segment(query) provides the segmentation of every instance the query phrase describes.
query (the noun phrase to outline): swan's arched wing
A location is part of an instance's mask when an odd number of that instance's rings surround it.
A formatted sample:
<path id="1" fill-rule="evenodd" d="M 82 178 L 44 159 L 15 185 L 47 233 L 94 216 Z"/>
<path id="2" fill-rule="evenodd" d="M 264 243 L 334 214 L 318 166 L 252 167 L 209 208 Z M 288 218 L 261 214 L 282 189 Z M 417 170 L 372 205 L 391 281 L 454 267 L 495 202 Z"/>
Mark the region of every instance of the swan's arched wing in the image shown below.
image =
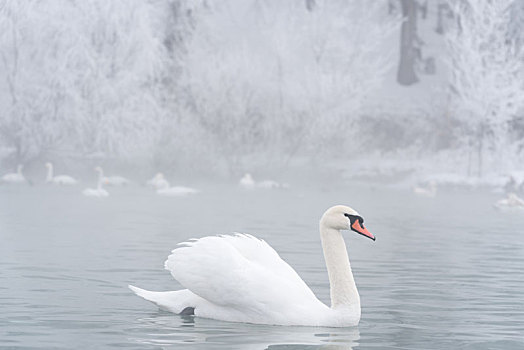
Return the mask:
<path id="1" fill-rule="evenodd" d="M 235 235 L 211 236 L 183 243 L 179 248 L 174 249 L 165 263 L 165 268 L 187 289 L 216 305 L 262 313 L 268 310 L 277 310 L 287 308 L 291 305 L 311 305 L 319 301 L 310 289 L 292 268 L 284 261 L 280 257 L 274 249 L 265 242 L 250 235 L 237 234 Z"/>

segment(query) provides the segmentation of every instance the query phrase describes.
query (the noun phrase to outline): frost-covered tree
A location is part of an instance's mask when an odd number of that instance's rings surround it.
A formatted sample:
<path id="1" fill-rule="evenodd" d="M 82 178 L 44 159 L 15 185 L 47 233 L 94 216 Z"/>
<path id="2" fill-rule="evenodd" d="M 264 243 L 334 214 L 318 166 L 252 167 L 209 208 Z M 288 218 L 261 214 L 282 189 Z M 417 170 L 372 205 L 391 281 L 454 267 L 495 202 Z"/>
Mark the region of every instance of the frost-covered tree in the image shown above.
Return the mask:
<path id="1" fill-rule="evenodd" d="M 17 161 L 25 161 L 45 153 L 85 155 L 96 153 L 107 156 L 137 156 L 150 151 L 150 145 L 159 129 L 160 119 L 166 114 L 161 105 L 160 83 L 165 73 L 167 57 L 162 24 L 163 12 L 168 5 L 162 1 L 101 1 L 58 1 L 52 2 L 30 1 L 4 1 L 0 6 L 0 49 L 3 68 L 0 72 L 0 93 L 0 105 L 3 111 L 0 117 L 1 142 L 6 146 L 14 149 Z"/>
<path id="2" fill-rule="evenodd" d="M 380 83 L 390 66 L 391 58 L 384 50 L 384 45 L 398 22 L 397 18 L 388 16 L 386 3 L 366 3 L 359 1 L 316 1 L 308 7 L 301 1 L 242 1 L 228 0 L 214 3 L 206 2 L 194 8 L 194 30 L 187 46 L 182 83 L 191 93 L 190 105 L 201 127 L 221 150 L 222 154 L 232 155 L 230 161 L 256 151 L 278 151 L 289 155 L 297 151 L 317 149 L 321 141 L 329 148 L 339 139 L 346 139 L 344 132 L 357 117 L 360 105 Z"/>
<path id="3" fill-rule="evenodd" d="M 510 7 L 514 4 L 515 0 L 498 0 L 494 1 L 476 0 L 449 0 L 449 4 L 456 17 L 456 27 L 446 32 L 446 40 L 450 57 L 452 104 L 455 117 L 461 119 L 466 129 L 464 134 L 475 135 L 466 142 L 472 147 L 476 148 L 478 160 L 478 175 L 482 174 L 482 161 L 485 149 L 489 148 L 496 153 L 498 159 L 503 155 L 501 151 L 506 145 L 508 123 L 524 105 L 524 54 L 515 37 L 508 35 L 510 27 Z"/>
<path id="4" fill-rule="evenodd" d="M 52 58 L 58 56 L 58 45 L 48 45 L 53 41 L 60 41 L 62 32 L 56 27 L 46 26 L 42 19 L 46 14 L 46 6 L 36 1 L 21 2 L 11 1 L 5 1 L 0 4 L 0 131 L 0 141 L 4 147 L 10 148 L 17 161 L 33 158 L 43 149 L 51 147 L 63 138 L 63 132 L 56 126 L 61 120 L 62 98 L 64 93 L 58 81 L 57 60 Z"/>
<path id="5" fill-rule="evenodd" d="M 508 31 L 508 35 L 511 40 L 515 40 L 518 49 L 523 49 L 524 45 L 524 0 L 513 1 L 509 8 L 510 14 L 510 21 Z"/>
<path id="6" fill-rule="evenodd" d="M 416 62 L 421 59 L 421 55 L 420 51 L 421 41 L 417 32 L 417 22 L 419 3 L 415 0 L 400 0 L 400 3 L 403 19 L 401 30 L 400 47 L 400 60 L 397 73 L 397 80 L 400 85 L 411 85 L 418 82 L 419 79 L 415 71 Z"/>
<path id="7" fill-rule="evenodd" d="M 83 72 L 79 77 L 79 97 L 82 102 L 81 108 L 84 131 L 80 134 L 82 151 L 104 152 L 125 156 L 135 156 L 139 153 L 150 150 L 149 143 L 158 132 L 159 120 L 163 113 L 157 93 L 167 58 L 161 24 L 155 21 L 160 21 L 158 4 L 146 1 L 136 0 L 132 1 L 118 1 L 78 2 L 77 7 L 88 16 L 81 17 L 78 29 L 80 38 L 84 41 L 79 48 L 87 49 L 79 55 L 79 69 Z"/>

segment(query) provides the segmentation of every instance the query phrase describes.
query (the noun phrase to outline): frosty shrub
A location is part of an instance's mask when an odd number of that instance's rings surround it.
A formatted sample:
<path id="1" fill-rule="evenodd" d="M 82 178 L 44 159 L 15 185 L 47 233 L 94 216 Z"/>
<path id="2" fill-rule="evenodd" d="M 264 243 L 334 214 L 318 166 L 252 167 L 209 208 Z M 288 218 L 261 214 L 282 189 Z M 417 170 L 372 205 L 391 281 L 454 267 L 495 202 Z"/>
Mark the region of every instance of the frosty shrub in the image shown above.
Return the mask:
<path id="1" fill-rule="evenodd" d="M 160 102 L 158 87 L 167 58 L 161 27 L 158 23 L 162 7 L 147 1 L 101 1 L 3 2 L 0 6 L 0 92 L 0 122 L 0 146 L 10 148 L 17 163 L 51 155 L 83 157 L 95 154 L 125 158 L 138 156 L 151 151 L 151 142 L 158 133 L 160 119 L 166 112 Z"/>
<path id="2" fill-rule="evenodd" d="M 481 0 L 448 0 L 449 4 L 455 15 L 456 25 L 446 33 L 446 42 L 449 53 L 449 62 L 451 70 L 451 100 L 454 116 L 460 119 L 463 127 L 461 131 L 466 147 L 475 153 L 478 175 L 482 173 L 482 163 L 486 153 L 492 161 L 500 161 L 512 153 L 509 148 L 507 135 L 510 122 L 516 117 L 518 112 L 524 112 L 524 51 L 519 43 L 519 37 L 514 35 L 515 30 L 511 30 L 511 7 L 515 4 L 514 0 L 485 1 Z"/>
<path id="3" fill-rule="evenodd" d="M 390 55 L 381 51 L 399 20 L 387 15 L 387 8 L 378 2 L 346 1 L 316 1 L 312 7 L 298 1 L 273 1 L 267 2 L 228 0 L 203 4 L 193 9 L 194 27 L 183 63 L 184 71 L 181 83 L 190 92 L 191 122 L 206 135 L 204 139 L 210 142 L 218 155 L 225 155 L 229 163 L 240 166 L 243 157 L 266 152 L 272 161 L 323 149 L 332 150 L 343 145 L 349 140 L 352 123 L 357 118 L 362 102 L 381 82 L 392 61 Z"/>

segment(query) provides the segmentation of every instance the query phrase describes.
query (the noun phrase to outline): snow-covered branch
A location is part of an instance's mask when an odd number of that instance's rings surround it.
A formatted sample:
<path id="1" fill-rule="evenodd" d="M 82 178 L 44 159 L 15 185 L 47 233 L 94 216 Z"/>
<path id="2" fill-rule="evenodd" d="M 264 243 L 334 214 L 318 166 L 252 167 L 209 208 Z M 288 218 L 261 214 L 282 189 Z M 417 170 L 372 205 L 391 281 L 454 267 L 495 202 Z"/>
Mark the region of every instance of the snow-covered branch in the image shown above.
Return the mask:
<path id="1" fill-rule="evenodd" d="M 299 1 L 271 2 L 229 0 L 211 3 L 195 9 L 195 28 L 187 47 L 182 84 L 190 90 L 196 118 L 227 154 L 249 152 L 266 149 L 276 144 L 282 149 L 290 151 L 299 147 L 307 149 L 308 141 L 325 141 L 342 134 L 357 117 L 362 102 L 382 81 L 393 60 L 388 52 L 383 52 L 384 46 L 400 20 L 387 14 L 387 7 L 380 2 L 342 1 L 316 1 L 314 7 L 309 8 Z"/>
<path id="2" fill-rule="evenodd" d="M 457 115 L 462 117 L 463 121 L 473 126 L 482 123 L 495 127 L 502 125 L 513 118 L 515 113 L 524 107 L 524 50 L 518 46 L 516 38 L 509 36 L 510 20 L 510 8 L 515 0 L 484 1 L 480 0 L 450 0 L 449 3 L 456 16 L 456 27 L 446 33 L 446 40 L 450 55 L 450 62 L 452 77 L 451 83 L 455 97 L 453 101 Z"/>

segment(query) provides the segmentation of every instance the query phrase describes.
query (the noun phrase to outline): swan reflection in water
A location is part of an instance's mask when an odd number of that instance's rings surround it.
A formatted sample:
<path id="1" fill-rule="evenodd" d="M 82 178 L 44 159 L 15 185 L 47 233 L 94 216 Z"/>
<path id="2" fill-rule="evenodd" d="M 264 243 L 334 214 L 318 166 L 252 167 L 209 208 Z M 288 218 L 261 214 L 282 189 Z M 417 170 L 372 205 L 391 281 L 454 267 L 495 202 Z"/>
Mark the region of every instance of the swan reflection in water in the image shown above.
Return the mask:
<path id="1" fill-rule="evenodd" d="M 338 328 L 291 326 L 273 326 L 225 322 L 191 316 L 175 316 L 171 313 L 159 310 L 157 313 L 137 319 L 132 333 L 144 335 L 131 340 L 140 344 L 160 346 L 164 349 L 183 349 L 184 345 L 192 349 L 223 349 L 225 345 L 230 349 L 241 349 L 258 350 L 267 349 L 271 350 L 292 349 L 350 350 L 359 345 L 360 334 L 358 327 Z"/>

